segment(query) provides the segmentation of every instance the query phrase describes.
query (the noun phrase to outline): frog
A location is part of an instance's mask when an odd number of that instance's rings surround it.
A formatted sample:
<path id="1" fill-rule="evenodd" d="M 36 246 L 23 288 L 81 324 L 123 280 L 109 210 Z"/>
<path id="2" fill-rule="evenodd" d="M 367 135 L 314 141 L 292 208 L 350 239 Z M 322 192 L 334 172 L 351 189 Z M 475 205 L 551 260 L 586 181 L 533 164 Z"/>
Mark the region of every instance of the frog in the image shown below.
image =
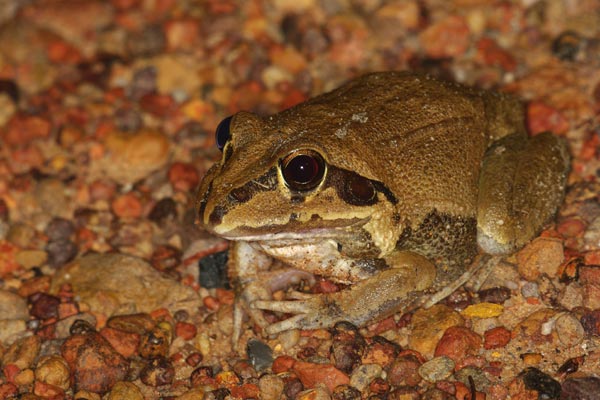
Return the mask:
<path id="1" fill-rule="evenodd" d="M 198 189 L 196 201 L 197 221 L 210 233 L 231 241 L 227 269 L 236 294 L 233 316 L 233 342 L 239 338 L 246 315 L 268 336 L 290 330 L 327 328 L 344 321 L 361 327 L 417 307 L 450 287 L 458 287 L 474 274 L 477 254 L 501 257 L 518 251 L 552 221 L 564 197 L 570 159 L 565 139 L 548 132 L 532 135 L 527 132 L 523 103 L 513 95 L 471 87 L 409 71 L 370 72 L 337 88 L 268 117 L 242 110 L 220 122 L 216 130 L 216 143 L 223 155 L 206 173 Z M 313 285 L 317 275 L 337 284 L 342 289 L 313 294 L 291 289 L 303 283 Z M 273 297 L 273 293 L 287 289 L 285 296 Z M 273 313 L 283 318 L 272 322 Z"/>

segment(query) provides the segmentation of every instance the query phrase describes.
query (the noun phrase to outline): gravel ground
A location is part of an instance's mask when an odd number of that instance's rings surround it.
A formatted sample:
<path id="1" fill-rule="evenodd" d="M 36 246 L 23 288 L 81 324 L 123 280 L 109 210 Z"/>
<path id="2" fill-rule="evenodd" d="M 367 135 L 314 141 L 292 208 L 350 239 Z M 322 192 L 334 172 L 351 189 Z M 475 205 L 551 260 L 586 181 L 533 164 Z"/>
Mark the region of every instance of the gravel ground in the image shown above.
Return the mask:
<path id="1" fill-rule="evenodd" d="M 546 399 L 600 399 L 600 126 L 600 5 L 599 1 L 373 0 L 109 0 L 14 0 L 0 3 L 0 398 L 41 399 Z M 525 101 L 529 134 L 550 130 L 568 140 L 573 159 L 566 198 L 555 223 L 515 255 L 503 259 L 481 290 L 462 288 L 434 307 L 392 317 L 361 330 L 343 322 L 330 330 L 290 331 L 270 339 L 247 323 L 238 349 L 231 348 L 233 293 L 223 272 L 226 244 L 194 226 L 194 195 L 202 175 L 219 156 L 213 139 L 217 122 L 240 109 L 270 115 L 368 71 L 408 69 L 475 86 L 512 93 Z M 339 290 L 339 286 L 320 278 L 310 291 Z"/>

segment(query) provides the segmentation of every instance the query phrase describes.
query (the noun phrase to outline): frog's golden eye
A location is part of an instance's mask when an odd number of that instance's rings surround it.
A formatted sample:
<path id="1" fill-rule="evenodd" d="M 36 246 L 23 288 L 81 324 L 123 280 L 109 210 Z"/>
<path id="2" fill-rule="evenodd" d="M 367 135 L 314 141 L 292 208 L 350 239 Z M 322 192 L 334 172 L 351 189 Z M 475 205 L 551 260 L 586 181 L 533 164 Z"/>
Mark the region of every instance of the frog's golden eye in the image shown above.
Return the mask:
<path id="1" fill-rule="evenodd" d="M 230 138 L 230 128 L 232 117 L 233 116 L 229 116 L 221 121 L 215 131 L 216 145 L 221 152 Z"/>
<path id="2" fill-rule="evenodd" d="M 294 151 L 281 160 L 280 166 L 285 183 L 290 189 L 297 191 L 305 191 L 312 190 L 320 184 L 325 174 L 326 165 L 322 156 L 317 152 L 310 150 L 303 150 L 301 151 Z"/>

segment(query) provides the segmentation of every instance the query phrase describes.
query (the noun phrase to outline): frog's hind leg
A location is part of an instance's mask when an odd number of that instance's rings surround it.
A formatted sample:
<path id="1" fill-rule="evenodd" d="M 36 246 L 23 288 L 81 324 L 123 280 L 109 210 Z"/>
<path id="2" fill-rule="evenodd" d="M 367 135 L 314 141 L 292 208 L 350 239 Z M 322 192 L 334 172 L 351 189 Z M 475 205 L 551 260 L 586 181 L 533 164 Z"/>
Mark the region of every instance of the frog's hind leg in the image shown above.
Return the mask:
<path id="1" fill-rule="evenodd" d="M 477 241 L 482 250 L 490 254 L 507 254 L 521 247 L 538 234 L 545 224 L 553 217 L 562 201 L 569 167 L 569 155 L 564 140 L 547 132 L 529 138 L 521 134 L 515 134 L 503 137 L 496 142 L 487 150 L 480 173 L 477 218 Z"/>

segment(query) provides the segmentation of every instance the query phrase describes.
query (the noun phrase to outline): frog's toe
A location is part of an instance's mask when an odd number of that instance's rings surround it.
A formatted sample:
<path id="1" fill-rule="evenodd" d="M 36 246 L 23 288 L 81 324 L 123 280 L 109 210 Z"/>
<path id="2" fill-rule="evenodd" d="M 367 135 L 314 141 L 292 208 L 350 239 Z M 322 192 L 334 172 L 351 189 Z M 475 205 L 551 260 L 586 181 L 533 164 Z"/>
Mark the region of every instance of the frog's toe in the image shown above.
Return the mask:
<path id="1" fill-rule="evenodd" d="M 309 299 L 305 299 L 307 300 L 290 301 L 260 300 L 254 301 L 251 305 L 252 308 L 256 309 L 287 313 L 296 314 L 305 314 L 311 312 L 315 308 L 315 304 Z"/>

